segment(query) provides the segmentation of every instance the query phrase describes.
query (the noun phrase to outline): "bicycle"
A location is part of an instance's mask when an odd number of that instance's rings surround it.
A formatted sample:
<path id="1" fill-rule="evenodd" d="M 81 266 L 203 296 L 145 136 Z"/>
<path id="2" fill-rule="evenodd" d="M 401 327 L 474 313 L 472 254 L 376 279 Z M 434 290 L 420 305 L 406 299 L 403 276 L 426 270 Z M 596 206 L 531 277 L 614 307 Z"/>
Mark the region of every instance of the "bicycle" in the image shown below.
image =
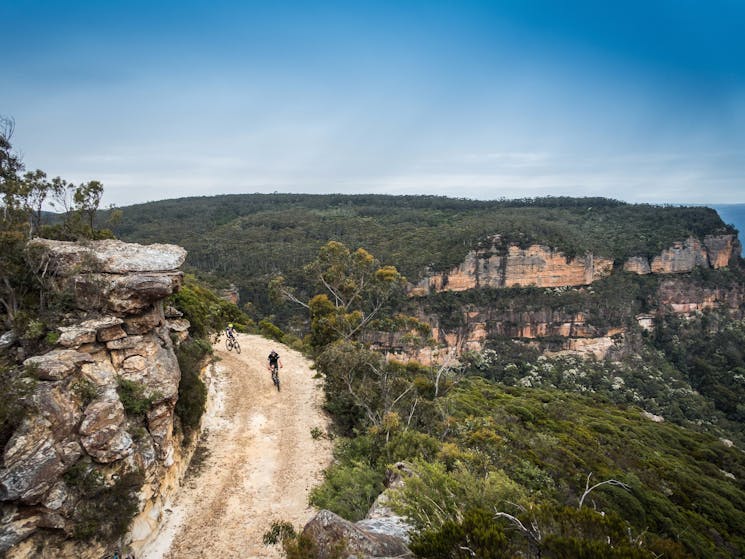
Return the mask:
<path id="1" fill-rule="evenodd" d="M 278 393 L 280 390 L 280 382 L 278 374 L 278 366 L 277 364 L 273 364 L 272 366 L 271 364 L 271 374 L 272 380 L 277 389 Z"/>
<path id="2" fill-rule="evenodd" d="M 226 336 L 226 347 L 228 351 L 233 351 L 231 350 L 235 349 L 236 353 L 239 354 L 241 353 L 241 349 L 237 339 Z"/>

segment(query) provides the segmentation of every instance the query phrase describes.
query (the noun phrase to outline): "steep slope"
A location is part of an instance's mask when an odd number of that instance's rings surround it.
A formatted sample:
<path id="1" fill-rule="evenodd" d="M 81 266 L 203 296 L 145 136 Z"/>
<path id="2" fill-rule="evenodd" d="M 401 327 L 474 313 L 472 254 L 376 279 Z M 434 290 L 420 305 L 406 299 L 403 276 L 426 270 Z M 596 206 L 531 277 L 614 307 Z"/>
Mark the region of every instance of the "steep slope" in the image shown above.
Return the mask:
<path id="1" fill-rule="evenodd" d="M 242 557 L 267 558 L 280 556 L 277 549 L 264 547 L 261 537 L 274 520 L 287 520 L 297 526 L 307 521 L 313 513 L 307 504 L 308 490 L 321 480 L 322 471 L 331 460 L 330 444 L 325 440 L 313 440 L 311 431 L 314 427 L 325 430 L 327 420 L 321 410 L 322 393 L 307 360 L 301 354 L 279 344 L 254 335 L 238 335 L 243 354 L 228 353 L 220 342 L 214 347 L 221 360 L 215 366 L 212 394 L 213 403 L 205 420 L 204 444 L 208 455 L 198 473 L 188 481 L 176 499 L 158 538 L 142 555 L 147 559 L 174 559 L 182 557 Z M 284 367 L 281 371 L 282 391 L 277 392 L 265 367 L 265 358 L 273 347 L 280 353 Z"/>

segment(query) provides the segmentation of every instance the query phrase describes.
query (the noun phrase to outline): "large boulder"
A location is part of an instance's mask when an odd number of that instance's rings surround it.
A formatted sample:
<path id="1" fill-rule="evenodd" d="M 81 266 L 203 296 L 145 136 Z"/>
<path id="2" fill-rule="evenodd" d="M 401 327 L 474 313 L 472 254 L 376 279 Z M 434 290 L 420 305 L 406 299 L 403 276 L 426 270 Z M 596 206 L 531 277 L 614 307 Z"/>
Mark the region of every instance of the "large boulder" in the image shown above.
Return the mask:
<path id="1" fill-rule="evenodd" d="M 330 559 L 341 544 L 345 544 L 347 555 L 363 559 L 383 558 L 414 559 L 413 555 L 401 539 L 393 536 L 372 532 L 350 522 L 327 510 L 320 510 L 304 528 L 303 535 L 310 538 L 316 543 L 318 550 L 317 559 Z"/>
<path id="2" fill-rule="evenodd" d="M 28 243 L 27 250 L 30 259 L 39 264 L 44 263 L 53 274 L 63 276 L 70 276 L 84 273 L 101 272 L 113 274 L 126 274 L 140 272 L 159 272 L 175 270 L 183 264 L 187 253 L 181 246 L 162 244 L 142 245 L 115 240 L 90 241 L 85 244 L 36 238 Z"/>
<path id="3" fill-rule="evenodd" d="M 69 376 L 81 367 L 82 364 L 92 362 L 93 358 L 89 354 L 80 352 L 70 349 L 63 349 L 61 350 L 54 350 L 48 353 L 42 355 L 30 357 L 24 361 L 24 366 L 34 369 L 34 376 L 41 380 L 61 380 Z"/>
<path id="4" fill-rule="evenodd" d="M 75 394 L 60 383 L 38 383 L 40 384 L 33 397 L 34 404 L 40 415 L 48 421 L 53 435 L 56 440 L 63 440 L 72 435 L 81 417 L 81 411 L 76 400 Z"/>
<path id="5" fill-rule="evenodd" d="M 167 330 L 163 330 L 162 335 L 153 333 L 138 338 L 139 342 L 131 347 L 127 347 L 126 341 L 134 337 L 125 338 L 116 346 L 122 349 L 111 349 L 112 362 L 122 378 L 143 385 L 146 389 L 145 396 L 153 399 L 154 403 L 161 402 L 167 400 L 174 401 L 177 397 L 180 378 L 180 370 Z"/>
<path id="6" fill-rule="evenodd" d="M 110 316 L 84 321 L 76 325 L 64 327 L 59 327 L 61 334 L 56 344 L 66 347 L 70 347 L 77 348 L 84 344 L 94 343 L 95 341 L 104 342 L 127 336 L 122 327 L 123 321 L 121 318 Z"/>
<path id="7" fill-rule="evenodd" d="M 87 453 L 97 461 L 103 463 L 109 463 L 127 456 L 132 452 L 132 441 L 131 437 L 124 428 L 125 415 L 123 405 L 116 395 L 106 394 L 106 398 L 91 403 L 84 412 L 84 418 L 80 426 L 81 442 Z"/>

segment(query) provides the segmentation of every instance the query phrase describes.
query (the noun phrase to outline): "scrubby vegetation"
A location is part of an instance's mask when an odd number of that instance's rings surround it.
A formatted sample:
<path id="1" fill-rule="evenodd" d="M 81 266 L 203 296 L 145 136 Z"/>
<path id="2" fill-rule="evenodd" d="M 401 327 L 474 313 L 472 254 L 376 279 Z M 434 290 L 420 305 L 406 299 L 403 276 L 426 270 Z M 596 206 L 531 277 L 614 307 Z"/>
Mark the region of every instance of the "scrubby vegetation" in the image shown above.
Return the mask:
<path id="1" fill-rule="evenodd" d="M 242 300 L 250 301 L 256 318 L 267 318 L 285 330 L 291 326 L 296 307 L 272 297 L 269 281 L 278 275 L 284 276 L 289 284 L 300 288 L 303 300 L 314 291 L 303 269 L 330 239 L 350 247 L 364 247 L 382 261 L 392 264 L 412 282 L 420 278 L 428 270 L 447 270 L 460 263 L 468 251 L 490 242 L 492 235 L 500 234 L 504 244 L 514 242 L 524 246 L 537 242 L 561 249 L 569 256 L 590 252 L 620 261 L 632 255 L 652 255 L 689 236 L 732 232 L 711 208 L 688 208 L 630 204 L 599 198 L 547 198 L 493 201 L 482 201 L 426 196 L 252 194 L 178 199 L 128 207 L 114 231 L 125 240 L 174 242 L 188 249 L 187 265 L 217 285 L 231 283 L 239 286 Z"/>
<path id="2" fill-rule="evenodd" d="M 74 490 L 78 500 L 74 517 L 75 523 L 74 538 L 82 540 L 98 539 L 102 541 L 116 541 L 125 535 L 134 517 L 139 510 L 138 493 L 144 482 L 144 475 L 138 471 L 129 472 L 106 481 L 98 469 L 93 468 L 85 461 L 79 461 L 65 473 L 64 478 L 67 486 Z"/>
<path id="3" fill-rule="evenodd" d="M 416 525 L 412 547 L 421 557 L 730 557 L 745 554 L 745 493 L 739 481 L 745 473 L 745 457 L 725 436 L 743 442 L 736 406 L 724 410 L 704 388 L 715 394 L 737 394 L 740 372 L 742 323 L 720 312 L 682 323 L 661 321 L 656 332 L 631 331 L 630 348 L 613 361 L 595 361 L 573 356 L 544 357 L 536 348 L 508 338 L 488 340 L 485 351 L 466 353 L 458 367 L 431 367 L 387 361 L 352 336 L 310 336 L 317 365 L 325 380 L 326 404 L 342 437 L 337 440 L 334 465 L 327 470 L 325 482 L 312 492 L 311 502 L 354 521 L 363 517 L 382 488 L 387 467 L 402 460 L 412 472 L 402 489 L 393 492 L 395 506 Z M 475 301 L 484 307 L 526 309 L 550 306 L 563 312 L 596 312 L 599 317 L 616 308 L 625 325 L 655 296 L 658 279 L 625 276 L 585 290 L 508 290 L 443 295 L 438 300 L 452 305 L 453 314 L 461 314 Z M 703 357 L 717 366 L 705 367 Z M 441 308 L 436 316 L 449 316 Z"/>

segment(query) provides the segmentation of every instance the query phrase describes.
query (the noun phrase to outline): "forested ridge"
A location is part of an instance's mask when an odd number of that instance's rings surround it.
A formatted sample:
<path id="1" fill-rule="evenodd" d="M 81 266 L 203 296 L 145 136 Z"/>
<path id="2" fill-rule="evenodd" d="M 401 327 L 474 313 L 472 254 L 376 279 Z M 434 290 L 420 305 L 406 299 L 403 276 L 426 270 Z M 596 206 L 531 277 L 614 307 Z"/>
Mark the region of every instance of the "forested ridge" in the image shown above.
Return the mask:
<path id="1" fill-rule="evenodd" d="M 505 246 L 513 242 L 525 247 L 536 242 L 563 251 L 567 257 L 591 253 L 620 261 L 635 255 L 651 256 L 687 237 L 733 232 L 711 208 L 642 205 L 601 198 L 549 198 L 485 201 L 426 196 L 266 194 L 246 194 L 166 200 L 122 208 L 122 218 L 114 230 L 119 237 L 134 242 L 171 242 L 184 246 L 189 252 L 186 265 L 217 283 L 238 285 L 243 300 L 252 302 L 261 316 L 277 311 L 265 286 L 276 275 L 286 276 L 294 285 L 305 286 L 303 267 L 311 261 L 321 246 L 333 239 L 353 248 L 364 247 L 386 263 L 394 265 L 412 283 L 430 271 L 445 271 L 461 263 L 468 251 L 489 243 L 492 236 L 499 233 Z"/>

